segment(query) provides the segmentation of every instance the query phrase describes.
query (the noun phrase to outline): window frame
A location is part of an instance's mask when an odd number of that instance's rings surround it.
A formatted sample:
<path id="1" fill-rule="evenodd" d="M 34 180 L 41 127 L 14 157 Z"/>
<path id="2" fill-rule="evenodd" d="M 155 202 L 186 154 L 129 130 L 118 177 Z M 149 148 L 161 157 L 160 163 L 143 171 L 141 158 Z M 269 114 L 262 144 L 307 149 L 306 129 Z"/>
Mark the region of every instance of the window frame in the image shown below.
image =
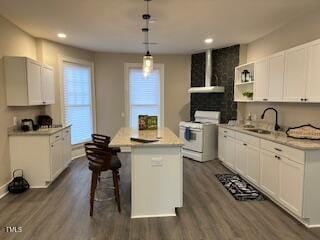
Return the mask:
<path id="1" fill-rule="evenodd" d="M 142 64 L 140 63 L 125 63 L 124 66 L 124 71 L 125 75 L 124 78 L 125 84 L 124 82 L 125 92 L 124 90 L 125 96 L 125 125 L 126 127 L 130 127 L 130 114 L 129 85 L 129 70 L 132 68 L 138 68 L 142 69 Z M 159 69 L 160 73 L 160 126 L 158 127 L 162 128 L 165 126 L 164 117 L 164 76 L 165 78 L 164 71 L 164 64 L 158 63 L 159 64 L 154 64 L 153 67 L 155 69 Z"/>
<path id="2" fill-rule="evenodd" d="M 95 88 L 94 67 L 94 63 L 89 61 L 87 61 L 80 59 L 60 55 L 58 56 L 59 60 L 59 63 L 60 81 L 59 80 L 60 86 L 60 121 L 64 124 L 66 124 L 65 119 L 64 108 L 65 110 L 64 91 L 64 62 L 78 65 L 91 68 L 90 69 L 91 79 L 91 99 L 92 113 L 93 133 L 97 132 L 96 131 L 96 92 Z M 74 148 L 81 146 L 85 143 L 91 140 L 92 139 L 88 139 L 88 141 L 85 141 L 81 143 L 71 145 Z"/>

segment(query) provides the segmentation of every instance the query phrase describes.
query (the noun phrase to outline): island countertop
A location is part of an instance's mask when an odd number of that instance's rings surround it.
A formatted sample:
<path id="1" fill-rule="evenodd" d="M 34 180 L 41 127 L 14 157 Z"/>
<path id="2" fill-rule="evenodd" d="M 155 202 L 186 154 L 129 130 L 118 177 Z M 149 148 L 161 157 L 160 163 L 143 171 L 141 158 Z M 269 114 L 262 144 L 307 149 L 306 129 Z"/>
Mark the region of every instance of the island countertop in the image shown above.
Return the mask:
<path id="1" fill-rule="evenodd" d="M 141 130 L 129 128 L 121 128 L 116 135 L 112 140 L 109 145 L 111 147 L 150 147 L 173 146 L 183 146 L 183 141 L 178 137 L 170 130 L 167 128 L 161 128 L 157 130 Z M 131 137 L 152 140 L 159 140 L 151 143 L 142 143 L 130 140 Z"/>

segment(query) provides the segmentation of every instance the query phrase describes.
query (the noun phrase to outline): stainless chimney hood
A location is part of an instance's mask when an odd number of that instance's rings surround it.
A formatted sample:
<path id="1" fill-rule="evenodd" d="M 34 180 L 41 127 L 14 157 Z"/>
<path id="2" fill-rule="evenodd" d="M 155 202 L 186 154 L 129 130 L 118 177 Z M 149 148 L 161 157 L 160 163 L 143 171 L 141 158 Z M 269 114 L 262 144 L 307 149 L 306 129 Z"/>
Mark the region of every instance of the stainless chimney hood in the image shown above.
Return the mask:
<path id="1" fill-rule="evenodd" d="M 211 49 L 208 49 L 206 52 L 206 60 L 205 85 L 204 87 L 193 87 L 188 90 L 189 93 L 223 93 L 224 91 L 224 87 L 222 86 L 211 86 L 212 68 L 212 56 L 211 58 L 212 53 Z"/>

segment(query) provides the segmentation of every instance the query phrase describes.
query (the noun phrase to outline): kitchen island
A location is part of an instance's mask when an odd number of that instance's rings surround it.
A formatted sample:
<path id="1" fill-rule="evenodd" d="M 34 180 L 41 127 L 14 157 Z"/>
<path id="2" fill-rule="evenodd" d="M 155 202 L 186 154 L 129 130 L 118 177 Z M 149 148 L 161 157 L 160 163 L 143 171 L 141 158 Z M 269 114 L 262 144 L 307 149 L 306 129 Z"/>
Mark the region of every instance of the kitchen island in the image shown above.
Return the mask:
<path id="1" fill-rule="evenodd" d="M 131 218 L 138 218 L 176 216 L 175 208 L 183 206 L 183 161 L 181 152 L 183 143 L 176 135 L 167 128 L 163 128 L 156 130 L 146 130 L 140 131 L 136 129 L 126 128 L 121 128 L 109 145 L 111 147 L 117 147 L 130 149 L 131 159 Z M 129 140 L 131 137 L 152 140 L 156 142 L 144 143 Z"/>

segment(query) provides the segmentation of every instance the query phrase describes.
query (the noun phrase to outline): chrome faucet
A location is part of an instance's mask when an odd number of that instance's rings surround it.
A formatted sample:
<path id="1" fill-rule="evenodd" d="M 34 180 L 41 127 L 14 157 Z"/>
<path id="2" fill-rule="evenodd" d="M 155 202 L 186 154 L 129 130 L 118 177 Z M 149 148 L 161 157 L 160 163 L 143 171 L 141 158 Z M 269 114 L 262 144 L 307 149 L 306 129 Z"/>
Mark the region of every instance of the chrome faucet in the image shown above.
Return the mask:
<path id="1" fill-rule="evenodd" d="M 269 107 L 270 108 L 266 108 L 262 114 L 261 117 L 261 119 L 265 119 L 264 118 L 266 111 L 271 110 L 275 111 L 276 115 L 276 120 L 274 130 L 276 131 L 280 130 L 280 126 L 278 124 L 278 112 L 275 108 Z"/>

